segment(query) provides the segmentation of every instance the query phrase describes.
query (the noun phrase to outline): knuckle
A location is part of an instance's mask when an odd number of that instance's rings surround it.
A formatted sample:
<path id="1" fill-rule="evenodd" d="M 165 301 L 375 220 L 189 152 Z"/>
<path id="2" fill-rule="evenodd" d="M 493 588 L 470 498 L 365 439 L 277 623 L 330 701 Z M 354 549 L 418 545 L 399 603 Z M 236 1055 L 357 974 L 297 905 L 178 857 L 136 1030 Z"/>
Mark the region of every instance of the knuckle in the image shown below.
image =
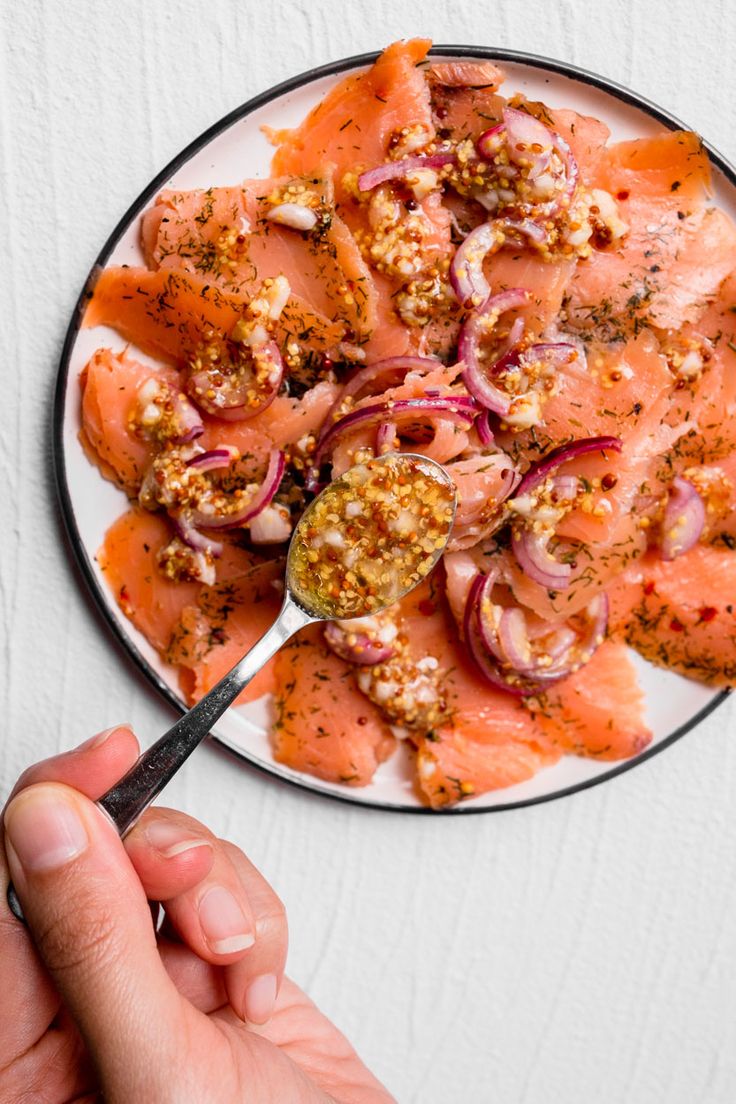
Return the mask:
<path id="1" fill-rule="evenodd" d="M 265 907 L 261 909 L 256 917 L 256 934 L 258 939 L 281 943 L 288 939 L 288 922 L 286 910 L 282 900 L 273 892 Z"/>

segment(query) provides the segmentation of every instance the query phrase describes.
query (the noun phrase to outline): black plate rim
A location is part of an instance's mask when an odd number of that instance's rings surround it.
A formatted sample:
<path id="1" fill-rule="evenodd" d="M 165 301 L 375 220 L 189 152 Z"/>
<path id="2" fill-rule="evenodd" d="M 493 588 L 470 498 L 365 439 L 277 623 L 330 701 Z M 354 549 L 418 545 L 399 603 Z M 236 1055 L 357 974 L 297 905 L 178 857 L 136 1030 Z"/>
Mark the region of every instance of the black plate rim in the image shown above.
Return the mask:
<path id="1" fill-rule="evenodd" d="M 58 367 L 52 415 L 52 456 L 54 476 L 66 540 L 98 613 L 120 647 L 165 700 L 181 715 L 186 710 L 178 698 L 141 654 L 112 615 L 106 594 L 97 581 L 76 521 L 67 475 L 63 439 L 65 402 L 71 355 L 79 329 L 84 307 L 99 274 L 124 231 L 174 173 L 196 153 L 233 124 L 281 96 L 324 77 L 333 76 L 350 69 L 372 65 L 381 51 L 371 51 L 342 59 L 304 71 L 255 96 L 211 125 L 168 163 L 130 205 L 105 242 L 85 282 L 68 325 Z M 505 812 L 542 804 L 579 793 L 619 776 L 659 754 L 700 724 L 730 695 L 726 689 L 655 746 L 597 776 L 536 797 L 484 807 L 465 804 L 437 810 L 424 806 L 405 806 L 387 802 L 357 799 L 349 793 L 334 793 L 306 774 L 293 778 L 276 764 L 264 764 L 213 734 L 212 738 L 220 747 L 258 771 L 298 789 L 366 810 L 436 816 L 451 816 Z M 670 129 L 685 129 L 685 124 L 652 101 L 607 78 L 556 59 L 520 51 L 468 45 L 436 45 L 430 51 L 431 56 L 468 57 L 514 63 L 552 72 L 592 86 L 630 105 L 639 108 Z M 702 141 L 711 161 L 736 189 L 736 168 L 706 140 Z"/>

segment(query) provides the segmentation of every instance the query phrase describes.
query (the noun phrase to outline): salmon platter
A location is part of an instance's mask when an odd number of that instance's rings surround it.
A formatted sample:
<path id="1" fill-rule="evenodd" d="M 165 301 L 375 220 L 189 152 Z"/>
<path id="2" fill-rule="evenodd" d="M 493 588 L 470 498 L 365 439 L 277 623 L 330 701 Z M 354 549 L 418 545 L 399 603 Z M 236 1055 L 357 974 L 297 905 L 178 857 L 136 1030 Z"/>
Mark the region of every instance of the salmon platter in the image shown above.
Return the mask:
<path id="1" fill-rule="evenodd" d="M 306 788 L 374 806 L 465 813 L 533 803 L 604 780 L 667 745 L 707 714 L 736 682 L 736 190 L 733 170 L 695 134 L 627 91 L 559 63 L 480 48 L 438 48 L 416 38 L 297 78 L 238 109 L 190 147 L 152 183 L 115 231 L 88 282 L 68 335 L 59 381 L 57 458 L 63 508 L 77 557 L 107 618 L 143 670 L 179 707 L 194 703 L 226 673 L 274 622 L 283 598 L 286 548 L 295 525 L 319 489 L 354 465 L 395 451 L 422 454 L 444 465 L 457 491 L 457 510 L 446 551 L 415 591 L 380 614 L 305 628 L 260 672 L 212 734 L 248 761 Z M 326 516 L 314 538 L 325 561 L 339 556 L 345 537 Z M 339 575 L 348 596 L 367 593 L 359 565 Z"/>

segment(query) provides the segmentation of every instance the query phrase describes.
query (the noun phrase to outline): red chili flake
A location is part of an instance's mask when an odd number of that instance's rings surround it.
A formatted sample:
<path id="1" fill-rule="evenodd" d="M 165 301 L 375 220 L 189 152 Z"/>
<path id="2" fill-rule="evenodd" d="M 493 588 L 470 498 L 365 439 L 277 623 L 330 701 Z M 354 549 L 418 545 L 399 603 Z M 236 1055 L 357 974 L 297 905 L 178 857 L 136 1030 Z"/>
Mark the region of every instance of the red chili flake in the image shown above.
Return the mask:
<path id="1" fill-rule="evenodd" d="M 645 584 L 644 589 L 644 594 L 648 596 L 653 594 L 655 590 L 655 585 L 654 581 L 650 581 Z"/>
<path id="2" fill-rule="evenodd" d="M 671 631 L 675 632 L 679 632 L 683 631 L 685 627 L 677 618 L 673 618 L 671 621 L 669 626 Z"/>
<path id="3" fill-rule="evenodd" d="M 359 716 L 357 719 L 357 723 L 359 726 L 363 726 L 368 723 L 367 722 L 367 717 L 363 716 Z"/>
<path id="4" fill-rule="evenodd" d="M 425 616 L 432 616 L 437 610 L 436 603 L 428 599 L 422 599 L 418 605 L 419 611 Z"/>
<path id="5" fill-rule="evenodd" d="M 130 597 L 129 592 L 126 585 L 122 585 L 120 589 L 119 594 L 120 601 L 126 603 L 130 602 Z"/>
<path id="6" fill-rule="evenodd" d="M 629 198 L 629 190 L 623 189 L 617 193 L 616 199 L 623 201 Z"/>
<path id="7" fill-rule="evenodd" d="M 710 622 L 716 617 L 718 612 L 716 608 L 708 606 L 705 606 L 699 610 L 699 618 L 701 622 Z"/>

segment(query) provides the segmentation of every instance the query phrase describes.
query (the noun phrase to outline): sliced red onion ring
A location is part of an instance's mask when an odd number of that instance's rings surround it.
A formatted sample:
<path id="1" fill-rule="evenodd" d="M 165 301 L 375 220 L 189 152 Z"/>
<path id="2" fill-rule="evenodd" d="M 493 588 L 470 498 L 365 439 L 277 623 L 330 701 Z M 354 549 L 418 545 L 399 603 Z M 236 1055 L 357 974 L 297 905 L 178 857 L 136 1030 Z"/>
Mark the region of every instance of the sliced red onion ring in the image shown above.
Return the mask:
<path id="1" fill-rule="evenodd" d="M 240 458 L 240 452 L 236 447 L 228 445 L 222 445 L 212 449 L 197 454 L 186 461 L 186 466 L 201 472 L 205 472 L 224 468 Z"/>
<path id="2" fill-rule="evenodd" d="M 380 456 L 394 448 L 396 436 L 394 424 L 390 422 L 382 422 L 379 426 L 376 435 L 376 455 Z"/>
<path id="3" fill-rule="evenodd" d="M 555 476 L 552 481 L 552 487 L 557 500 L 574 500 L 576 497 L 580 488 L 580 481 L 576 475 L 563 475 Z"/>
<path id="4" fill-rule="evenodd" d="M 512 348 L 520 342 L 523 336 L 525 325 L 525 319 L 521 316 L 517 316 L 512 325 L 507 338 L 507 347 Z"/>
<path id="5" fill-rule="evenodd" d="M 364 632 L 357 632 L 353 633 L 330 621 L 325 627 L 325 638 L 331 649 L 340 657 L 353 663 L 366 666 L 384 662 L 391 658 L 395 650 L 393 644 L 383 645 Z M 348 636 L 355 636 L 355 642 L 351 644 Z"/>
<path id="6" fill-rule="evenodd" d="M 579 168 L 576 160 L 568 143 L 557 132 L 552 132 L 553 139 L 555 148 L 565 164 L 565 188 L 559 197 L 553 201 L 546 215 L 554 214 L 565 202 L 569 206 L 577 187 L 579 180 Z"/>
<path id="7" fill-rule="evenodd" d="M 389 418 L 394 425 L 424 418 L 429 415 L 439 415 L 443 420 L 453 422 L 469 429 L 477 413 L 477 408 L 472 399 L 466 396 L 448 396 L 434 399 L 407 399 L 381 402 L 353 410 L 329 427 L 319 443 L 314 456 L 313 468 L 318 470 L 336 442 L 345 432 L 375 424 Z"/>
<path id="8" fill-rule="evenodd" d="M 204 431 L 204 425 L 197 409 L 178 388 L 171 388 L 171 400 L 174 413 L 180 431 L 174 441 L 180 443 L 187 443 L 201 436 Z"/>
<path id="9" fill-rule="evenodd" d="M 569 363 L 579 355 L 577 347 L 570 343 L 538 343 L 523 349 L 510 343 L 506 352 L 489 367 L 487 374 L 496 376 L 515 368 L 521 367 L 541 361 L 553 365 Z"/>
<path id="10" fill-rule="evenodd" d="M 562 465 L 582 455 L 598 451 L 613 451 L 620 452 L 622 448 L 621 439 L 613 436 L 602 436 L 598 437 L 583 438 L 558 447 L 549 452 L 544 458 L 529 467 L 516 491 L 517 496 L 531 492 L 549 475 Z"/>
<path id="11" fill-rule="evenodd" d="M 456 155 L 450 151 L 435 154 L 411 156 L 398 161 L 388 162 L 362 173 L 358 179 L 358 187 L 360 191 L 367 192 L 390 180 L 405 179 L 413 173 L 419 170 L 436 170 L 456 161 Z"/>
<path id="12" fill-rule="evenodd" d="M 503 147 L 505 141 L 506 129 L 505 123 L 502 122 L 483 132 L 476 141 L 476 148 L 480 156 L 485 160 L 491 161 L 499 152 Z"/>
<path id="13" fill-rule="evenodd" d="M 585 664 L 605 638 L 608 619 L 608 598 L 602 591 L 587 605 L 586 614 L 589 623 L 585 633 L 574 632 L 568 625 L 550 625 L 546 636 L 553 635 L 553 642 L 540 654 L 535 654 L 523 609 L 516 607 L 500 610 L 497 627 L 483 610 L 489 600 L 496 578 L 493 569 L 487 576 L 477 575 L 471 586 L 464 612 L 463 633 L 469 649 L 482 674 L 494 685 L 519 696 L 537 694 L 549 683 L 565 677 Z"/>
<path id="14" fill-rule="evenodd" d="M 500 644 L 507 661 L 513 669 L 521 673 L 533 670 L 535 666 L 524 614 L 519 607 L 504 609 L 499 618 L 498 635 Z"/>
<path id="15" fill-rule="evenodd" d="M 506 129 L 508 155 L 511 161 L 522 167 L 529 166 L 529 179 L 533 181 L 548 167 L 554 146 L 552 132 L 538 120 L 526 112 L 506 106 L 503 112 L 503 118 Z"/>
<path id="16" fill-rule="evenodd" d="M 558 196 L 542 207 L 543 214 L 547 217 L 554 215 L 565 205 L 569 205 L 579 182 L 579 167 L 570 147 L 566 140 L 526 112 L 507 107 L 504 111 L 504 121 L 483 133 L 476 141 L 476 147 L 480 156 L 489 161 L 493 159 L 507 142 L 510 161 L 518 163 L 524 160 L 530 162 L 529 179 L 533 181 L 548 167 L 552 150 L 557 153 L 564 166 L 564 185 Z M 542 147 L 538 151 L 535 146 Z"/>
<path id="17" fill-rule="evenodd" d="M 204 431 L 204 425 L 198 410 L 177 387 L 155 377 L 151 377 L 138 388 L 137 401 L 144 415 L 149 412 L 145 409 L 151 403 L 155 408 L 154 426 L 163 413 L 159 401 L 169 402 L 173 416 L 171 428 L 175 430 L 168 438 L 172 444 L 185 444 L 200 436 Z M 143 429 L 150 428 L 151 423 L 145 423 Z"/>
<path id="18" fill-rule="evenodd" d="M 582 655 L 588 657 L 582 661 L 586 662 L 605 639 L 607 633 L 609 616 L 609 602 L 608 595 L 601 590 L 591 601 L 586 608 L 586 614 L 590 621 L 590 627 L 582 642 L 578 644 L 578 648 Z"/>
<path id="19" fill-rule="evenodd" d="M 545 588 L 553 590 L 561 590 L 569 587 L 572 573 L 572 565 L 556 560 L 549 551 L 549 535 L 537 534 L 531 529 L 526 527 L 514 533 L 512 539 L 512 549 L 518 563 L 526 575 Z"/>
<path id="20" fill-rule="evenodd" d="M 170 515 L 177 534 L 183 542 L 196 551 L 210 554 L 214 557 L 220 557 L 224 548 L 223 544 L 206 536 L 197 529 L 190 516 L 185 512 Z"/>
<path id="21" fill-rule="evenodd" d="M 480 307 L 489 297 L 491 290 L 483 268 L 485 259 L 510 242 L 514 243 L 522 236 L 537 244 L 542 245 L 547 237 L 546 229 L 530 219 L 519 219 L 501 218 L 482 224 L 472 231 L 457 248 L 450 267 L 450 281 L 458 301 L 465 307 Z"/>
<path id="22" fill-rule="evenodd" d="M 491 223 L 484 223 L 469 233 L 458 247 L 452 260 L 450 268 L 450 280 L 457 299 L 464 306 L 479 306 L 489 297 L 491 289 L 483 270 L 484 261 L 489 254 L 498 250 L 503 242 L 503 238 Z"/>
<path id="23" fill-rule="evenodd" d="M 493 431 L 490 425 L 490 411 L 485 409 L 477 415 L 474 424 L 481 444 L 485 447 L 493 445 L 495 439 Z"/>
<path id="24" fill-rule="evenodd" d="M 223 420 L 238 421 L 250 419 L 263 411 L 276 397 L 284 376 L 284 364 L 278 347 L 274 341 L 268 341 L 250 350 L 258 363 L 259 372 L 267 371 L 265 382 L 257 383 L 253 371 L 243 369 L 228 375 L 218 364 L 195 372 L 189 377 L 187 388 L 192 399 L 207 412 Z"/>
<path id="25" fill-rule="evenodd" d="M 485 408 L 503 416 L 508 413 L 513 398 L 492 384 L 480 364 L 479 355 L 480 342 L 493 327 L 488 324 L 489 315 L 500 315 L 511 309 L 518 309 L 527 303 L 530 296 L 528 291 L 520 288 L 509 289 L 489 298 L 481 309 L 473 313 L 465 322 L 460 333 L 458 345 L 458 356 L 465 365 L 462 376 L 465 385 L 472 396 Z"/>
<path id="26" fill-rule="evenodd" d="M 246 502 L 236 511 L 222 514 L 210 513 L 201 508 L 191 512 L 191 520 L 195 526 L 206 528 L 234 528 L 243 526 L 259 514 L 273 499 L 279 488 L 285 469 L 285 457 L 281 450 L 274 449 L 270 455 L 268 467 L 262 485 L 251 499 Z"/>
<path id="27" fill-rule="evenodd" d="M 662 527 L 661 554 L 663 560 L 671 561 L 688 551 L 697 544 L 702 534 L 706 520 L 706 510 L 703 501 L 694 485 L 686 479 L 677 475 L 673 482 L 665 509 Z"/>
<path id="28" fill-rule="evenodd" d="M 478 621 L 478 614 L 485 581 L 488 576 L 478 575 L 474 579 L 469 591 L 465 607 L 463 621 L 463 635 L 470 654 L 483 677 L 494 686 L 516 696 L 522 696 L 530 691 L 525 690 L 521 685 L 511 684 L 504 677 L 495 659 L 491 657 L 483 646 Z"/>
<path id="29" fill-rule="evenodd" d="M 357 398 L 363 392 L 369 390 L 383 391 L 389 387 L 401 383 L 409 372 L 427 373 L 441 366 L 441 362 L 435 359 L 416 356 L 399 356 L 375 362 L 360 369 L 351 377 L 345 385 L 325 417 L 320 434 L 320 439 L 324 436 L 331 424 L 335 414 L 341 407 L 347 398 Z"/>

